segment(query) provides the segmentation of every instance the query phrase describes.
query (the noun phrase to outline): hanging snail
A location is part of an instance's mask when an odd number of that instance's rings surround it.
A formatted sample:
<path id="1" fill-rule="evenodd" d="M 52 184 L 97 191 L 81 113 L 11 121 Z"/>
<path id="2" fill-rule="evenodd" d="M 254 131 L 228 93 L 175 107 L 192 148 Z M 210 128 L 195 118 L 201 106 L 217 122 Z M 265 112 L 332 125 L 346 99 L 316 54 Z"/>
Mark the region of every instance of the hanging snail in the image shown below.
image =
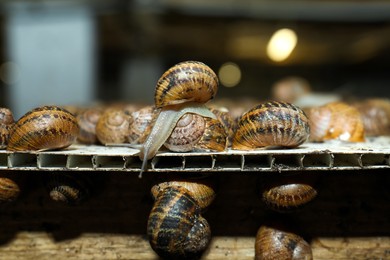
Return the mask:
<path id="1" fill-rule="evenodd" d="M 212 187 L 206 183 L 200 182 L 172 181 L 158 184 L 153 187 L 151 191 L 155 201 L 148 220 L 147 229 L 150 245 L 157 254 L 165 258 L 192 258 L 200 255 L 207 247 L 211 238 L 211 234 L 210 227 L 206 219 L 201 216 L 202 211 L 214 200 L 215 193 Z"/>
<path id="2" fill-rule="evenodd" d="M 309 122 L 304 112 L 298 107 L 290 103 L 273 101 L 258 105 L 242 115 L 233 138 L 232 148 L 239 150 L 253 150 L 257 148 L 274 146 L 289 147 L 296 147 L 308 140 L 310 132 Z"/>
<path id="3" fill-rule="evenodd" d="M 149 135 L 141 148 L 139 156 L 143 163 L 141 167 L 141 174 L 146 169 L 147 161 L 153 157 L 168 138 L 175 127 L 180 118 L 187 113 L 191 113 L 215 119 L 217 117 L 203 104 L 215 97 L 218 87 L 218 78 L 212 69 L 203 63 L 196 61 L 187 61 L 178 64 L 172 67 L 165 72 L 157 82 L 154 99 L 156 108 L 160 110 L 157 118 L 154 122 L 153 127 Z"/>
<path id="4" fill-rule="evenodd" d="M 2 149 L 6 148 L 8 143 L 10 130 L 13 126 L 14 124 L 14 120 L 12 112 L 7 108 L 0 108 L 0 149 Z"/>
<path id="5" fill-rule="evenodd" d="M 79 129 L 76 118 L 71 113 L 64 109 L 56 106 L 42 106 L 34 109 L 24 115 L 15 123 L 10 132 L 7 150 L 12 151 L 40 151 L 65 148 L 74 143 L 79 133 Z"/>

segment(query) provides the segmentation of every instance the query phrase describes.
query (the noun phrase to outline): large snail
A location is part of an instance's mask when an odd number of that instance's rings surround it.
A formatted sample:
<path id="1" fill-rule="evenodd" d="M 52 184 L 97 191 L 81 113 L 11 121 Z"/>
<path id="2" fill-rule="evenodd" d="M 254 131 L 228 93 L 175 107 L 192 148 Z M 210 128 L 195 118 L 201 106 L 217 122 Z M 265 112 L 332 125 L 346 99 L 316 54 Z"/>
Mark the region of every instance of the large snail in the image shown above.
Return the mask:
<path id="1" fill-rule="evenodd" d="M 311 131 L 310 140 L 313 141 L 323 141 L 335 139 L 343 141 L 354 142 L 365 142 L 365 133 L 364 126 L 361 115 L 356 108 L 343 102 L 332 102 L 318 107 L 314 107 L 307 109 L 307 114 L 309 118 Z"/>
<path id="2" fill-rule="evenodd" d="M 56 106 L 42 106 L 34 109 L 27 113 L 19 119 L 11 129 L 7 149 L 11 151 L 39 151 L 64 148 L 69 146 L 74 143 L 79 133 L 79 128 L 75 117 L 71 113 L 64 109 Z"/>
<path id="3" fill-rule="evenodd" d="M 158 184 L 153 187 L 151 191 L 155 201 L 153 208 L 148 219 L 147 232 L 150 244 L 154 251 L 163 257 L 170 258 L 190 258 L 198 256 L 207 248 L 211 238 L 211 232 L 208 222 L 201 216 L 201 212 L 212 202 L 215 196 L 214 190 L 210 185 L 200 182 L 172 181 Z"/>
<path id="4" fill-rule="evenodd" d="M 7 144 L 8 144 L 9 134 L 10 130 L 14 124 L 14 120 L 12 112 L 7 108 L 0 108 L 0 149 L 6 148 Z"/>
<path id="5" fill-rule="evenodd" d="M 273 146 L 290 147 L 297 147 L 306 141 L 309 137 L 310 131 L 308 119 L 303 111 L 295 105 L 284 102 L 278 102 L 274 101 L 258 105 L 242 115 L 233 138 L 232 148 L 239 150 L 253 150 L 257 148 Z"/>
<path id="6" fill-rule="evenodd" d="M 216 116 L 203 104 L 215 96 L 218 88 L 218 78 L 212 69 L 203 63 L 195 61 L 187 61 L 178 64 L 166 71 L 157 82 L 154 99 L 156 108 L 160 109 L 159 115 L 155 121 L 150 133 L 144 144 L 141 148 L 139 156 L 143 162 L 142 166 L 141 173 L 146 169 L 147 161 L 153 157 L 169 137 L 177 122 L 184 114 L 189 113 L 197 114 L 202 116 L 216 119 Z"/>
<path id="7" fill-rule="evenodd" d="M 288 231 L 283 228 L 275 227 L 266 225 L 262 225 L 259 229 L 256 236 L 255 247 L 255 259 L 258 260 L 289 259 L 294 260 L 309 260 L 313 259 L 312 252 L 310 245 L 300 236 L 290 231 Z"/>

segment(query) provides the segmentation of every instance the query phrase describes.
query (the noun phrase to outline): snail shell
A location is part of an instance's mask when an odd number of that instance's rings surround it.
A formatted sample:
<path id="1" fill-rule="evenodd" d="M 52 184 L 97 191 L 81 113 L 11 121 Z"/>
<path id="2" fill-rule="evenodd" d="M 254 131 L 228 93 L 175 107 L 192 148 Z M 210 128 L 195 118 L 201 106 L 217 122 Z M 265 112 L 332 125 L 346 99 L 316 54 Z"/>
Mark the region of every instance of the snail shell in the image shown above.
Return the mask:
<path id="1" fill-rule="evenodd" d="M 228 142 L 227 145 L 230 146 L 231 146 L 233 137 L 235 132 L 236 127 L 236 123 L 233 118 L 230 112 L 227 108 L 222 107 L 218 107 L 218 108 L 215 107 L 210 109 L 217 117 L 218 119 L 222 124 L 226 134 L 227 134 L 228 138 Z"/>
<path id="2" fill-rule="evenodd" d="M 95 108 L 89 108 L 84 111 L 79 113 L 76 118 L 79 126 L 80 130 L 77 140 L 82 143 L 87 144 L 93 144 L 97 142 L 96 131 L 96 126 L 99 119 L 102 113 L 101 109 Z"/>
<path id="3" fill-rule="evenodd" d="M 12 112 L 7 108 L 0 108 L 0 149 L 6 148 L 6 147 L 8 143 L 10 129 L 12 128 L 14 124 L 14 120 Z"/>
<path id="4" fill-rule="evenodd" d="M 130 127 L 128 136 L 127 137 L 127 141 L 132 144 L 140 144 L 144 142 L 148 134 L 150 133 L 152 126 L 153 121 L 156 119 L 158 110 L 156 110 L 154 106 L 147 106 L 131 113 L 132 118 L 134 119 Z"/>
<path id="5" fill-rule="evenodd" d="M 214 71 L 204 63 L 196 61 L 186 61 L 177 64 L 165 72 L 158 81 L 157 84 L 154 98 L 156 107 L 160 108 L 168 105 L 172 105 L 189 102 L 204 103 L 214 98 L 217 92 L 218 86 L 218 79 Z"/>
<path id="6" fill-rule="evenodd" d="M 10 177 L 1 176 L 0 179 L 0 205 L 7 204 L 11 202 L 14 202 L 19 196 L 21 192 L 21 188 L 19 184 L 14 178 Z"/>
<path id="7" fill-rule="evenodd" d="M 220 120 L 211 118 L 204 118 L 205 122 L 205 129 L 203 134 L 198 142 L 194 146 L 194 150 L 219 151 L 225 151 L 227 147 L 228 143 L 228 137 L 226 129 Z"/>
<path id="8" fill-rule="evenodd" d="M 322 141 L 336 139 L 343 141 L 356 142 L 364 142 L 365 138 L 364 139 L 365 132 L 363 123 L 360 112 L 354 107 L 343 102 L 332 102 L 322 106 L 309 108 L 307 114 L 310 120 L 311 135 L 310 138 L 311 141 Z"/>
<path id="9" fill-rule="evenodd" d="M 312 252 L 310 245 L 300 236 L 291 232 L 276 228 L 267 226 L 260 226 L 256 236 L 255 247 L 255 260 L 289 259 L 296 260 L 308 259 L 307 260 L 313 259 Z"/>
<path id="10" fill-rule="evenodd" d="M 185 188 L 181 186 L 167 187 L 160 192 L 156 199 L 148 220 L 147 228 L 147 232 L 150 244 L 154 251 L 162 257 L 171 258 L 191 258 L 201 254 L 207 247 L 211 238 L 211 233 L 209 225 L 205 219 L 200 215 L 201 211 L 200 207 L 189 191 Z"/>
<path id="11" fill-rule="evenodd" d="M 51 199 L 54 201 L 70 205 L 75 205 L 79 204 L 89 198 L 96 188 L 99 178 L 96 176 L 90 176 L 89 174 L 65 173 L 51 173 L 45 180 L 45 185 Z"/>
<path id="12" fill-rule="evenodd" d="M 390 135 L 390 100 L 386 99 L 381 99 L 368 99 L 358 103 L 355 106 L 361 114 L 363 122 L 365 133 L 367 136 L 371 136 Z"/>
<path id="13" fill-rule="evenodd" d="M 42 106 L 34 109 L 27 113 L 19 119 L 11 129 L 7 149 L 11 151 L 25 151 L 58 149 L 67 147 L 74 143 L 79 132 L 79 128 L 75 117 L 68 111 L 56 106 Z"/>
<path id="14" fill-rule="evenodd" d="M 262 147 L 274 146 L 291 147 L 295 147 L 300 145 L 308 139 L 310 131 L 308 119 L 303 111 L 295 105 L 284 102 L 278 102 L 274 101 L 258 105 L 242 115 L 233 138 L 232 148 L 240 150 L 251 150 Z"/>
<path id="15" fill-rule="evenodd" d="M 151 130 L 140 151 L 139 156 L 143 162 L 141 169 L 140 176 L 142 176 L 142 172 L 146 170 L 147 160 L 153 158 L 162 145 L 163 145 L 170 135 L 180 118 L 187 113 L 192 113 L 216 119 L 216 116 L 203 104 L 215 96 L 218 86 L 218 79 L 215 73 L 206 65 L 200 62 L 192 61 L 188 61 L 177 64 L 164 73 L 157 83 L 155 94 L 155 106 L 160 110 L 157 118 L 154 122 Z"/>
<path id="16" fill-rule="evenodd" d="M 309 83 L 306 79 L 298 77 L 293 76 L 291 77 L 284 78 L 278 81 L 272 86 L 271 90 L 271 94 L 273 99 L 278 101 L 282 101 L 290 103 L 295 103 L 299 99 L 306 95 L 307 95 L 311 92 L 311 88 Z"/>
<path id="17" fill-rule="evenodd" d="M 96 135 L 100 143 L 104 144 L 113 143 L 124 143 L 127 139 L 129 133 L 129 129 L 132 121 L 131 115 L 130 115 L 120 108 L 111 108 L 103 112 L 98 121 L 96 127 Z"/>

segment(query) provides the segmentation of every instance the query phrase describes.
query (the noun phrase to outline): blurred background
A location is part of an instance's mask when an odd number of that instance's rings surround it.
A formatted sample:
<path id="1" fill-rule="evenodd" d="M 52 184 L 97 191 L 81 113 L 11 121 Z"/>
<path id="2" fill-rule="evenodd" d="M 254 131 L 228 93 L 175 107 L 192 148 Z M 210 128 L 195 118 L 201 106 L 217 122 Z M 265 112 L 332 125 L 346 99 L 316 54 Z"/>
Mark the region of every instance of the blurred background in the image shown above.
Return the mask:
<path id="1" fill-rule="evenodd" d="M 217 72 L 221 82 L 218 98 L 243 98 L 248 96 L 261 100 L 270 99 L 272 86 L 281 79 L 293 76 L 305 79 L 313 90 L 320 93 L 336 93 L 341 96 L 362 97 L 389 97 L 390 75 L 390 5 L 387 1 L 341 0 L 217 0 L 180 1 L 176 0 L 65 0 L 53 0 L 9 1 L 1 0 L 0 6 L 0 106 L 10 107 L 17 118 L 33 107 L 44 104 L 66 105 L 71 104 L 91 104 L 98 101 L 153 102 L 154 84 L 165 70 L 176 63 L 186 60 L 198 60 L 204 62 Z"/>

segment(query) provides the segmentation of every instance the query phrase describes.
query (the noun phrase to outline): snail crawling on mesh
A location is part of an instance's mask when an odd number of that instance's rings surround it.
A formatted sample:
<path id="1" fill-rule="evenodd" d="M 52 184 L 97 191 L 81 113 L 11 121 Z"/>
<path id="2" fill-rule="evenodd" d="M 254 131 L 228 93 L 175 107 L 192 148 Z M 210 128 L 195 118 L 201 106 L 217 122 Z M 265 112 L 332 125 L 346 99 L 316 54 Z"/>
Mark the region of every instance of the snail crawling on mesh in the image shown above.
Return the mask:
<path id="1" fill-rule="evenodd" d="M 143 161 L 141 173 L 146 169 L 147 161 L 152 158 L 166 141 L 171 134 L 177 123 L 183 115 L 190 113 L 214 119 L 217 117 L 203 104 L 215 97 L 218 87 L 218 79 L 214 71 L 209 67 L 203 63 L 196 61 L 187 61 L 178 64 L 172 67 L 165 72 L 157 82 L 154 99 L 156 108 L 160 110 L 149 135 L 142 146 L 140 151 L 139 158 Z"/>
<path id="2" fill-rule="evenodd" d="M 288 231 L 283 228 L 275 227 L 266 225 L 262 225 L 259 229 L 256 236 L 255 247 L 255 259 L 258 260 L 288 259 L 295 260 L 303 260 L 301 259 L 309 260 L 313 259 L 311 246 L 300 236 L 290 231 Z"/>
<path id="3" fill-rule="evenodd" d="M 210 227 L 206 219 L 200 215 L 211 203 L 215 197 L 215 193 L 213 187 L 209 183 L 202 181 L 170 181 L 154 185 L 151 191 L 155 201 L 148 220 L 147 229 L 150 245 L 156 253 L 162 257 L 171 258 L 191 258 L 199 256 L 207 247 L 211 238 L 211 234 Z"/>
<path id="4" fill-rule="evenodd" d="M 65 148 L 74 143 L 79 133 L 79 128 L 75 116 L 66 110 L 56 106 L 44 106 L 33 109 L 21 117 L 12 128 L 9 135 L 7 150 L 12 151 L 40 151 Z"/>
<path id="5" fill-rule="evenodd" d="M 10 130 L 14 124 L 14 120 L 12 112 L 7 108 L 0 108 L 0 149 L 5 149 L 8 143 L 9 135 Z"/>
<path id="6" fill-rule="evenodd" d="M 309 122 L 304 112 L 298 107 L 292 104 L 284 102 L 271 101 L 257 106 L 251 109 L 242 115 L 238 123 L 236 131 L 233 138 L 232 148 L 239 150 L 253 150 L 257 148 L 274 146 L 289 147 L 296 147 L 308 140 L 310 132 Z"/>

